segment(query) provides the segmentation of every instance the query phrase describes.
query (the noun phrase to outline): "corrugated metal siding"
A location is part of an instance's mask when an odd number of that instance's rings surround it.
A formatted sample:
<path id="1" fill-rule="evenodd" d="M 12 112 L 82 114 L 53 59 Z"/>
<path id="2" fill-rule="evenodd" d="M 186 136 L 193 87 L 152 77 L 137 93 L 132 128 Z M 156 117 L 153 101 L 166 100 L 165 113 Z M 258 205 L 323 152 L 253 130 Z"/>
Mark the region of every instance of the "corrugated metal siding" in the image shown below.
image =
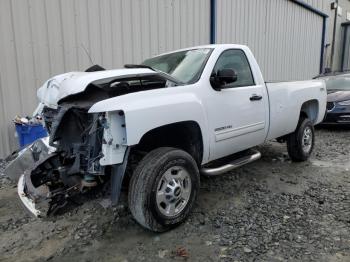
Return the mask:
<path id="1" fill-rule="evenodd" d="M 227 0 L 218 0 L 217 29 L 217 43 L 237 43 L 249 45 L 256 57 L 264 75 L 267 81 L 276 81 L 309 79 L 319 73 L 321 43 L 322 27 L 322 18 L 288 0 L 267 0 L 263 1 L 259 0 L 237 0 L 233 1 Z"/>
<path id="2" fill-rule="evenodd" d="M 350 12 L 350 1 L 348 0 L 339 0 L 339 5 L 342 9 L 342 15 L 337 17 L 337 24 L 335 46 L 335 51 L 333 65 L 333 71 L 340 71 L 341 69 L 342 54 L 343 46 L 343 37 L 344 32 L 342 26 L 341 28 L 341 23 L 348 22 L 347 18 L 346 20 L 347 12 Z M 334 14 L 334 10 L 332 13 Z M 334 15 L 332 18 L 334 19 Z M 332 28 L 331 31 L 333 33 Z"/>
<path id="3" fill-rule="evenodd" d="M 330 11 L 330 6 L 333 1 L 334 3 L 334 0 L 305 0 L 303 1 L 315 8 L 323 12 L 328 14 Z"/>
<path id="4" fill-rule="evenodd" d="M 340 24 L 347 21 L 346 16 L 347 12 L 350 12 L 350 0 L 338 0 L 338 4 L 342 9 L 342 16 L 338 15 L 337 20 L 336 32 L 335 41 L 335 51 L 333 59 L 333 67 L 330 63 L 331 45 L 327 48 L 325 55 L 325 62 L 326 67 L 332 67 L 332 71 L 337 71 L 341 70 L 342 48 L 342 44 L 343 44 L 342 40 L 343 32 Z M 335 10 L 331 10 L 331 4 L 335 0 L 303 0 L 307 3 L 327 14 L 329 17 L 327 20 L 327 24 L 326 43 L 332 44 L 334 24 L 334 20 Z"/>
<path id="5" fill-rule="evenodd" d="M 36 95 L 37 88 L 48 78 L 59 73 L 76 70 L 84 70 L 91 64 L 84 50 L 86 49 L 94 62 L 108 68 L 117 68 L 126 63 L 140 63 L 144 58 L 170 50 L 196 45 L 209 43 L 210 0 L 60 0 L 52 1 L 40 0 L 0 0 L 0 97 L 1 101 L 0 126 L 1 137 L 0 144 L 0 159 L 14 149 L 16 142 L 14 131 L 11 121 L 16 114 L 26 115 L 31 113 L 37 104 Z"/>

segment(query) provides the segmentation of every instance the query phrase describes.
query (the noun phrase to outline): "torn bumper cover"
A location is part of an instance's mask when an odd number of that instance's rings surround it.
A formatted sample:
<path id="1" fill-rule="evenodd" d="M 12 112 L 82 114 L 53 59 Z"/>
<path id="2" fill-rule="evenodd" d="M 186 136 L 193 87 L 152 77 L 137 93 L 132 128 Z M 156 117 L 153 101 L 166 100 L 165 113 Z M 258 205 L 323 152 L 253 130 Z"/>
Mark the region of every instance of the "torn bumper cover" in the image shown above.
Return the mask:
<path id="1" fill-rule="evenodd" d="M 81 178 L 78 176 L 73 176 L 67 179 L 64 184 L 61 178 L 59 172 L 64 172 L 63 167 L 59 165 L 60 154 L 54 153 L 49 155 L 41 160 L 36 162 L 34 166 L 24 172 L 24 174 L 20 176 L 18 183 L 18 194 L 25 207 L 34 215 L 38 217 L 44 217 L 54 213 L 67 204 L 67 199 L 83 191 L 83 186 Z"/>
<path id="2" fill-rule="evenodd" d="M 20 199 L 24 205 L 31 213 L 37 217 L 42 217 L 42 212 L 36 208 L 36 206 L 35 201 L 28 197 L 28 196 L 25 190 L 25 180 L 24 175 L 21 175 L 18 181 L 18 194 L 20 198 Z"/>
<path id="3" fill-rule="evenodd" d="M 18 187 L 17 189 L 20 199 L 24 205 L 31 213 L 37 217 L 41 217 L 45 215 L 46 211 L 42 211 L 44 206 L 47 211 L 48 205 L 46 202 L 43 206 L 44 201 L 41 201 L 42 203 L 41 205 L 37 203 L 39 199 L 45 200 L 47 197 L 49 192 L 47 187 L 43 185 L 35 189 L 32 184 L 30 178 L 30 172 L 36 165 L 46 159 L 55 152 L 55 148 L 50 146 L 49 145 L 49 136 L 38 140 L 33 143 L 20 151 L 15 153 L 9 157 L 10 162 L 9 162 L 4 171 L 4 174 L 13 181 L 18 182 Z M 32 189 L 30 193 L 28 190 L 28 187 Z M 40 207 L 40 210 L 37 208 Z"/>
<path id="4" fill-rule="evenodd" d="M 7 177 L 13 181 L 17 182 L 20 176 L 24 174 L 25 170 L 32 167 L 35 163 L 41 159 L 46 158 L 50 154 L 55 151 L 54 147 L 49 146 L 49 137 L 48 137 L 37 140 L 34 143 L 19 151 L 15 153 L 8 158 L 9 162 L 3 172 Z"/>

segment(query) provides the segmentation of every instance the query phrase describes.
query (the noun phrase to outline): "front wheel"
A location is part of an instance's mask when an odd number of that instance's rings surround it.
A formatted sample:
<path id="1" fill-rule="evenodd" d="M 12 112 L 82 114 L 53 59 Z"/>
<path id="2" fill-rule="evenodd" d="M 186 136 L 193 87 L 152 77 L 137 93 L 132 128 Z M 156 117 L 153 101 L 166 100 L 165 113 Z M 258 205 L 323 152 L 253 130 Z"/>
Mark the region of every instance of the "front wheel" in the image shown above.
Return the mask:
<path id="1" fill-rule="evenodd" d="M 287 145 L 288 153 L 291 159 L 296 162 L 306 161 L 310 156 L 313 150 L 314 145 L 315 141 L 314 127 L 312 122 L 307 118 L 300 118 L 297 128 L 294 133 L 290 134 L 287 139 Z"/>
<path id="2" fill-rule="evenodd" d="M 199 173 L 197 165 L 193 158 L 186 152 L 178 149 L 166 147 L 162 147 L 154 150 L 147 154 L 141 161 L 135 170 L 131 178 L 128 197 L 129 207 L 132 214 L 137 222 L 143 226 L 153 231 L 162 232 L 171 229 L 184 221 L 190 213 L 196 198 L 199 188 Z"/>

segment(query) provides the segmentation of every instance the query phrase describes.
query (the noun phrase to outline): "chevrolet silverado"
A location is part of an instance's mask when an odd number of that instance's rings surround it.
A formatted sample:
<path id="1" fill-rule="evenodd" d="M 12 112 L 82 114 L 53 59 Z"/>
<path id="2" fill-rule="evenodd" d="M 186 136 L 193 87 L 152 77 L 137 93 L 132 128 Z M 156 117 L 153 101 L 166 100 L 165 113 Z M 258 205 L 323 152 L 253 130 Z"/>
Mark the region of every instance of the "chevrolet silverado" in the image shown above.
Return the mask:
<path id="1" fill-rule="evenodd" d="M 47 145 L 50 149 L 47 155 L 40 157 L 21 174 L 18 183 L 19 197 L 27 208 L 38 217 L 54 213 L 65 205 L 70 198 L 94 189 L 105 191 L 112 206 L 117 204 L 122 187 L 128 189 L 128 203 L 130 211 L 137 222 L 147 229 L 158 232 L 169 230 L 184 221 L 191 211 L 199 191 L 200 175 L 213 176 L 219 175 L 260 158 L 261 154 L 254 147 L 272 139 L 286 143 L 290 158 L 294 161 L 306 161 L 313 150 L 315 138 L 314 126 L 323 120 L 326 109 L 326 90 L 324 82 L 320 80 L 289 82 L 265 83 L 258 64 L 249 48 L 243 45 L 222 44 L 193 47 L 164 54 L 146 60 L 140 65 L 125 65 L 124 69 L 106 70 L 96 65 L 85 72 L 72 72 L 56 76 L 48 80 L 37 92 L 40 103 L 37 113 L 42 114 L 49 134 Z M 33 149 L 35 143 L 24 150 Z"/>

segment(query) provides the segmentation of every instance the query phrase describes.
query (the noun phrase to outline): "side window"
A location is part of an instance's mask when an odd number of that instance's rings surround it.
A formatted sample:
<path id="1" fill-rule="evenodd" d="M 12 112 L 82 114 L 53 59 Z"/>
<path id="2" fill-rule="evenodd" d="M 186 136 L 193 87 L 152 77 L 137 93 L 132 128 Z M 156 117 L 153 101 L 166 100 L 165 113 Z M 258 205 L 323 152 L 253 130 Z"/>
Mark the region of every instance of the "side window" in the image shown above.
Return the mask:
<path id="1" fill-rule="evenodd" d="M 214 68 L 213 73 L 217 73 L 218 70 L 227 69 L 233 69 L 237 75 L 237 81 L 236 81 L 227 85 L 230 87 L 234 87 L 249 86 L 255 85 L 254 80 L 250 66 L 250 65 L 245 54 L 242 50 L 236 49 L 230 49 L 232 50 L 227 50 L 222 53 L 218 59 Z"/>

